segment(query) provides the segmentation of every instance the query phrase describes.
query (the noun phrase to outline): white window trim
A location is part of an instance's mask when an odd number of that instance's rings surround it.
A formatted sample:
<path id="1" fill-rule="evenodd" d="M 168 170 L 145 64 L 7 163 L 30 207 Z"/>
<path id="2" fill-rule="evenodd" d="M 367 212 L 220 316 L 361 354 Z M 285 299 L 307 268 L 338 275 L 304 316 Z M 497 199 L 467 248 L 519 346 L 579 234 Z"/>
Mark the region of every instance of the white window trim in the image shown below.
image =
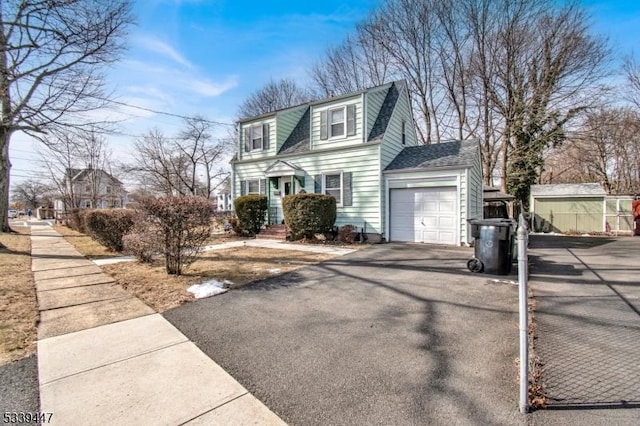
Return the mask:
<path id="1" fill-rule="evenodd" d="M 255 194 L 259 195 L 262 194 L 261 181 L 261 179 L 257 178 L 255 179 L 247 179 L 245 182 L 245 195 Z M 254 182 L 252 181 L 257 181 L 258 183 L 258 192 L 249 192 L 249 188 L 250 188 L 249 182 Z"/>
<path id="2" fill-rule="evenodd" d="M 347 109 L 346 105 L 341 107 L 331 108 L 327 110 L 327 131 L 328 139 L 343 139 L 347 137 Z M 337 124 L 341 122 L 333 123 L 331 122 L 332 112 L 339 110 L 343 110 L 343 122 L 342 120 L 343 128 L 343 133 L 339 135 L 333 135 L 332 128 L 332 124 Z"/>
<path id="3" fill-rule="evenodd" d="M 262 151 L 264 147 L 264 143 L 263 124 L 255 124 L 250 126 L 250 136 L 251 134 L 250 146 L 251 148 L 249 152 L 256 151 Z M 260 146 L 261 147 L 257 148 L 254 146 L 254 141 L 260 139 Z M 259 129 L 260 134 L 260 138 L 255 138 L 254 135 L 256 131 L 256 129 Z"/>
<path id="4" fill-rule="evenodd" d="M 337 206 L 342 206 L 343 202 L 344 194 L 344 182 L 343 171 L 331 171 L 322 173 L 322 193 L 325 195 L 330 195 L 326 193 L 327 188 L 326 187 L 326 177 L 330 175 L 340 175 L 340 199 L 336 198 L 336 202 Z M 334 190 L 337 188 L 329 188 Z"/>

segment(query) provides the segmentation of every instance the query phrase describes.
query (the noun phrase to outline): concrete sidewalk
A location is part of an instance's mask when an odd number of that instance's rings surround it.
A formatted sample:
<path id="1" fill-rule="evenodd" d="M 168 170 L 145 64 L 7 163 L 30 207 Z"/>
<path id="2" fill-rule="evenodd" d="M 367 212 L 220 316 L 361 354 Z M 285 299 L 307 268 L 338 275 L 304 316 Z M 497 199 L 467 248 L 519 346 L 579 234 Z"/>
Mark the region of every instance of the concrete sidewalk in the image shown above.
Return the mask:
<path id="1" fill-rule="evenodd" d="M 640 266 L 637 261 L 640 250 L 640 238 L 580 238 L 536 236 L 531 239 L 530 255 L 532 262 L 530 282 L 535 297 L 536 351 L 543 364 L 542 379 L 550 410 L 535 411 L 532 424 L 640 424 L 640 288 Z M 622 410 L 613 410 L 609 408 L 626 408 Z"/>
<path id="2" fill-rule="evenodd" d="M 32 227 L 32 264 L 40 311 L 38 334 L 38 362 L 41 408 L 42 413 L 53 413 L 50 423 L 59 425 L 92 424 L 126 425 L 142 424 L 181 425 L 251 424 L 284 425 L 281 420 L 167 321 L 138 299 L 128 294 L 92 262 L 83 257 L 51 227 Z"/>

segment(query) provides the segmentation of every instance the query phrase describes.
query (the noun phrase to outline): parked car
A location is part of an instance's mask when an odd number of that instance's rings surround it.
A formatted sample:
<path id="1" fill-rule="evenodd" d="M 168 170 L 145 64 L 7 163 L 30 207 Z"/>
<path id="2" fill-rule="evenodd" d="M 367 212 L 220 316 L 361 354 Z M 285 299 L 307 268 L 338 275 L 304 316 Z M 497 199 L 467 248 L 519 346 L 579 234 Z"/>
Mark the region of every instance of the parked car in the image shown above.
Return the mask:
<path id="1" fill-rule="evenodd" d="M 18 214 L 17 210 L 11 209 L 9 210 L 8 211 L 8 218 L 10 219 L 15 218 L 19 215 Z"/>

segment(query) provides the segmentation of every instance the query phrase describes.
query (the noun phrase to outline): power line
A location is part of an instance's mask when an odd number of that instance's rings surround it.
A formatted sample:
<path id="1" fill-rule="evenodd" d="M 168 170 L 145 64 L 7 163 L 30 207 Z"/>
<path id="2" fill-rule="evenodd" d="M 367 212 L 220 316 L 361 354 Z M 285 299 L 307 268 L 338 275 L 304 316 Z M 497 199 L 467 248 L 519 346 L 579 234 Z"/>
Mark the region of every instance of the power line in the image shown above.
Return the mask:
<path id="1" fill-rule="evenodd" d="M 153 113 L 172 117 L 176 118 L 187 119 L 196 119 L 196 118 L 168 112 L 153 109 L 139 106 L 131 104 L 125 102 L 117 101 L 111 99 L 100 97 L 95 96 L 97 99 L 115 104 Z M 201 118 L 197 118 L 198 121 L 206 122 L 207 123 L 227 126 L 231 126 L 235 127 L 235 124 L 222 122 Z"/>

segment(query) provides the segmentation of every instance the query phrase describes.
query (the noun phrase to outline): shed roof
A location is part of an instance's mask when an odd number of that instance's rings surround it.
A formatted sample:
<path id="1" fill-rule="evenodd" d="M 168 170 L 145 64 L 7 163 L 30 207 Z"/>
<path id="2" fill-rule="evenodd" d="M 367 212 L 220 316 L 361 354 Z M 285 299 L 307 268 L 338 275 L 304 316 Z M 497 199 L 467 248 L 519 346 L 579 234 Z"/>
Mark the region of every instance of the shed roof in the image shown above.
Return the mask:
<path id="1" fill-rule="evenodd" d="M 606 196 L 607 194 L 600 184 L 596 183 L 578 183 L 574 184 L 553 184 L 531 185 L 531 195 L 534 197 L 569 197 L 574 196 L 578 197 L 593 196 Z"/>
<path id="2" fill-rule="evenodd" d="M 471 167 L 478 153 L 478 141 L 451 141 L 437 144 L 424 145 L 405 147 L 394 159 L 385 170 L 423 169 L 449 167 L 453 167 L 457 166 L 463 168 Z"/>

